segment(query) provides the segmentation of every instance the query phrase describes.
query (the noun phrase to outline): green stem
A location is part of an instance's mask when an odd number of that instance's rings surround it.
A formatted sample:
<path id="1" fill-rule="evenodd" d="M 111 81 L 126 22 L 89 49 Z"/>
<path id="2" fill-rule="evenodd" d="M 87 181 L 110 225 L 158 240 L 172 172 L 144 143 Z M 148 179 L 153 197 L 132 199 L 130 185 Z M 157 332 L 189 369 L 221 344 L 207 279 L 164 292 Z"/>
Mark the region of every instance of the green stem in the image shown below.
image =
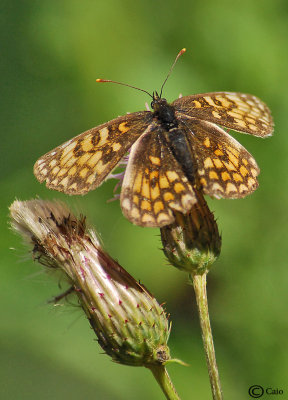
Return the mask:
<path id="1" fill-rule="evenodd" d="M 168 400 L 180 400 L 180 399 L 172 382 L 164 365 L 154 365 L 148 367 L 151 371 L 162 390 Z"/>
<path id="2" fill-rule="evenodd" d="M 202 338 L 205 351 L 208 370 L 213 397 L 214 400 L 223 400 L 220 381 L 216 359 L 210 322 L 208 308 L 208 304 L 206 288 L 206 280 L 207 272 L 201 275 L 192 275 L 192 279 L 198 308 L 200 322 L 202 333 Z"/>

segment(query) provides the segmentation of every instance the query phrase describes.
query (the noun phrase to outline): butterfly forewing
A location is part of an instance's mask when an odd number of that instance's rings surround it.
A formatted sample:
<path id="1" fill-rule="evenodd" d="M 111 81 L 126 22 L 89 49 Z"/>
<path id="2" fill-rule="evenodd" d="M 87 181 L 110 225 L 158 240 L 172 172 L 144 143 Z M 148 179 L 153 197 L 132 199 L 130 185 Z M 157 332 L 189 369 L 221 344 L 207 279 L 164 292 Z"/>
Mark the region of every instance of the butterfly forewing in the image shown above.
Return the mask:
<path id="1" fill-rule="evenodd" d="M 197 168 L 197 178 L 199 186 L 203 189 L 204 194 L 215 197 L 232 198 L 240 198 L 245 196 L 257 189 L 258 183 L 256 178 L 259 173 L 259 169 L 256 162 L 249 152 L 239 143 L 223 130 L 213 123 L 187 118 L 183 122 L 187 131 L 191 134 L 187 134 Z"/>
<path id="2" fill-rule="evenodd" d="M 255 136 L 265 137 L 271 135 L 273 130 L 273 121 L 269 109 L 261 100 L 254 96 L 246 94 L 231 92 L 212 92 L 182 97 L 175 100 L 172 104 L 176 108 L 178 117 L 181 118 L 181 113 L 201 120 L 209 121 L 234 130 L 251 134 Z"/>
<path id="3" fill-rule="evenodd" d="M 165 143 L 163 129 L 158 123 L 153 122 L 145 134 L 140 137 L 132 147 L 122 186 L 120 201 L 123 213 L 129 220 L 135 224 L 142 226 L 159 227 L 172 223 L 174 219 L 173 211 L 178 211 L 183 213 L 187 213 L 196 201 L 195 193 L 180 165 L 173 156 L 170 149 Z"/>
<path id="4" fill-rule="evenodd" d="M 85 132 L 70 140 L 46 154 L 37 161 L 34 167 L 34 174 L 40 182 L 46 181 L 46 187 L 69 194 L 83 194 L 100 185 L 106 177 L 117 164 L 134 142 L 146 129 L 152 119 L 152 112 L 144 111 L 125 115 L 115 119 Z"/>

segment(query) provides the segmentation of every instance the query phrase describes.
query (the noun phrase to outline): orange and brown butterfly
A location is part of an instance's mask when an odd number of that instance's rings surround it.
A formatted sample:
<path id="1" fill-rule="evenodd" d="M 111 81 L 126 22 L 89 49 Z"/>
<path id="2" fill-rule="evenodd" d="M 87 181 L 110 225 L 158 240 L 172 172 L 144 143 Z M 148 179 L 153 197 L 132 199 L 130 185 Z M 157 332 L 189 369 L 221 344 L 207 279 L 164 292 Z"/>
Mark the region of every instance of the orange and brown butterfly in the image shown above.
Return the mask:
<path id="1" fill-rule="evenodd" d="M 270 136 L 273 131 L 273 121 L 268 107 L 259 99 L 252 95 L 233 92 L 214 92 L 181 97 L 170 103 L 161 97 L 163 87 L 172 69 L 180 55 L 184 53 L 185 49 L 181 49 L 161 89 L 160 95 L 155 91 L 152 96 L 151 111 L 134 112 L 117 118 L 87 131 L 59 146 L 46 154 L 37 161 L 34 167 L 35 176 L 41 182 L 46 181 L 46 187 L 72 195 L 83 194 L 99 186 L 117 165 L 130 149 L 130 154 L 122 185 L 120 200 L 123 213 L 132 223 L 142 226 L 161 227 L 174 222 L 174 211 L 186 214 L 197 201 L 196 190 L 202 190 L 204 194 L 218 198 L 241 198 L 253 192 L 258 186 L 257 177 L 260 172 L 256 162 L 247 150 L 219 126 L 260 137 Z M 97 82 L 108 82 L 99 78 Z"/>

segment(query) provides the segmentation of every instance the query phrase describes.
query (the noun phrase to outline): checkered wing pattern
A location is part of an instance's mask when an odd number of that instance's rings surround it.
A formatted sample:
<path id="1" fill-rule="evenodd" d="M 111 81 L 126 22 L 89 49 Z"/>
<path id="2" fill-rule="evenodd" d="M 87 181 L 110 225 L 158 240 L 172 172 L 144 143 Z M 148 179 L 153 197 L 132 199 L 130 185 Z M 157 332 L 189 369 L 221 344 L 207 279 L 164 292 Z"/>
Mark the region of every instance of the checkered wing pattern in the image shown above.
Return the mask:
<path id="1" fill-rule="evenodd" d="M 212 123 L 191 118 L 188 118 L 183 121 L 187 134 L 186 136 L 189 140 L 194 160 L 197 167 L 197 183 L 203 189 L 203 193 L 213 197 L 234 198 L 241 198 L 253 192 L 258 187 L 257 176 L 260 172 L 256 162 L 249 152 L 239 143 L 218 126 Z"/>
<path id="2" fill-rule="evenodd" d="M 140 226 L 159 227 L 172 223 L 174 219 L 173 211 L 178 211 L 182 213 L 187 213 L 192 206 L 197 201 L 192 185 L 188 180 L 183 171 L 180 165 L 173 156 L 169 147 L 165 142 L 163 128 L 153 121 L 146 133 L 137 140 L 132 147 L 122 186 L 120 201 L 123 213 L 131 222 Z"/>
<path id="3" fill-rule="evenodd" d="M 271 136 L 273 129 L 273 121 L 269 110 L 265 103 L 256 97 L 248 94 L 229 92 L 213 92 L 211 93 L 197 94 L 176 99 L 172 104 L 177 110 L 176 114 L 181 120 L 181 114 L 203 120 L 215 123 L 230 129 L 262 137 Z"/>
<path id="4" fill-rule="evenodd" d="M 57 190 L 69 194 L 84 194 L 90 190 L 100 185 L 106 177 L 118 163 L 138 137 L 146 130 L 152 119 L 152 112 L 144 111 L 125 115 L 115 119 L 85 132 L 57 147 L 40 158 L 35 164 L 34 169 L 34 173 L 37 179 L 41 182 L 46 181 L 46 186 L 51 189 Z"/>

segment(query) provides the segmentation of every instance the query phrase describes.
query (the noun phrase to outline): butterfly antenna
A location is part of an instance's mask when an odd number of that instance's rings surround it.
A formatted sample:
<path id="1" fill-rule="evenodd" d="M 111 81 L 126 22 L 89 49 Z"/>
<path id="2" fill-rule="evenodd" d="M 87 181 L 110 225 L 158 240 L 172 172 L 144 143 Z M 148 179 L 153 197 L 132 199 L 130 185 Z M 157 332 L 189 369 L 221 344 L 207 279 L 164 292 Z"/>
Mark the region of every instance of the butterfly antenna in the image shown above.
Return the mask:
<path id="1" fill-rule="evenodd" d="M 176 63 L 181 55 L 186 52 L 186 48 L 183 48 L 177 55 L 174 62 L 171 67 L 168 73 L 166 78 L 161 87 L 160 94 L 160 98 L 162 97 L 162 93 L 164 86 L 166 83 L 173 70 Z"/>
<path id="2" fill-rule="evenodd" d="M 131 85 L 116 81 L 111 80 L 101 79 L 97 78 L 99 79 L 96 79 L 96 82 L 107 83 L 113 83 L 129 87 L 143 92 L 147 94 L 153 99 L 153 96 L 147 91 Z"/>

